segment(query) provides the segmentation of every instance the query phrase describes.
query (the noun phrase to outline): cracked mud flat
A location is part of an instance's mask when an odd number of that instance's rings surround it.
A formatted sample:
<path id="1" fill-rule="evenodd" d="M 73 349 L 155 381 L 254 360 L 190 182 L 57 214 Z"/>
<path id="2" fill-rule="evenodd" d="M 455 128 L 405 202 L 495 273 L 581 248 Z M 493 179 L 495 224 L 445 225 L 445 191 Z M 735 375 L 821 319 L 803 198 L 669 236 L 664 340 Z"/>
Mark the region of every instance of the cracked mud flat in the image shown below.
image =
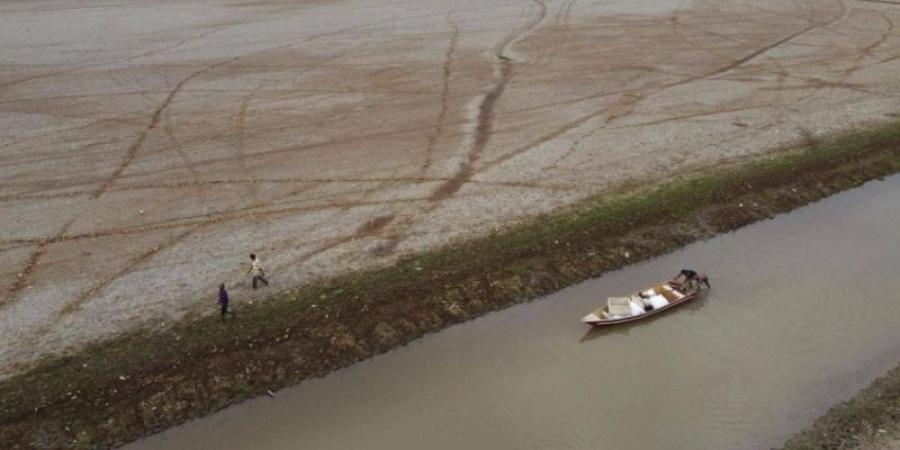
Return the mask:
<path id="1" fill-rule="evenodd" d="M 0 235 L 0 373 L 6 376 L 43 353 L 61 351 L 129 328 L 214 312 L 215 285 L 227 281 L 237 304 L 254 298 L 244 275 L 247 253 L 260 253 L 277 291 L 345 271 L 389 263 L 404 254 L 433 247 L 560 207 L 631 180 L 658 180 L 666 175 L 815 140 L 832 131 L 879 122 L 897 114 L 900 77 L 899 5 L 884 1 L 494 1 L 182 2 L 6 2 L 0 6 Z"/>

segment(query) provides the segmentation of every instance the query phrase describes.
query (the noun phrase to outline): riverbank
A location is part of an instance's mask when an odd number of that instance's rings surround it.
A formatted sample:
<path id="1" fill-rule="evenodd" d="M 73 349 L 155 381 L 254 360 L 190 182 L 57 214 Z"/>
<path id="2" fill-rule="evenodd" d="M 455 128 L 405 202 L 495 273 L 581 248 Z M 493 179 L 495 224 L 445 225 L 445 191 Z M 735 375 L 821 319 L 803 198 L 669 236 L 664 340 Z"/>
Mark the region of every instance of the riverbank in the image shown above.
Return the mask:
<path id="1" fill-rule="evenodd" d="M 861 391 L 851 399 L 834 407 L 821 417 L 808 429 L 796 434 L 785 443 L 783 450 L 846 449 L 875 450 L 887 450 L 900 448 L 900 365 L 899 365 Z"/>
<path id="2" fill-rule="evenodd" d="M 45 361 L 30 371 L 0 382 L 0 441 L 8 448 L 111 447 L 236 403 L 314 377 L 397 346 L 427 333 L 555 290 L 602 273 L 789 210 L 862 183 L 900 170 L 900 123 L 834 137 L 801 151 L 774 152 L 765 158 L 708 171 L 652 189 L 625 186 L 617 195 L 592 198 L 571 210 L 472 241 L 404 260 L 391 268 L 350 275 L 288 292 L 261 304 L 239 310 L 236 321 L 223 326 L 215 316 L 156 330 L 134 333 L 91 346 L 71 356 Z"/>

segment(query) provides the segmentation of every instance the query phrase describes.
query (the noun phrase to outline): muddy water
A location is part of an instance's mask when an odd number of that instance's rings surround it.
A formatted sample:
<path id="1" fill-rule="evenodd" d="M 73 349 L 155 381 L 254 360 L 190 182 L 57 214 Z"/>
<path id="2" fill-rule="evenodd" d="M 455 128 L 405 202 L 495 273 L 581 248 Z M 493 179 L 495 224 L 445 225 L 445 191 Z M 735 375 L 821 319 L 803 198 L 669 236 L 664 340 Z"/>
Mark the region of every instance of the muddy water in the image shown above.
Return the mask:
<path id="1" fill-rule="evenodd" d="M 535 302 L 502 311 L 424 338 L 406 347 L 266 398 L 246 403 L 139 442 L 132 449 L 629 449 L 697 449 L 764 448 L 777 444 L 837 402 L 847 398 L 900 359 L 900 176 L 830 198 L 789 214 L 590 281 Z M 669 276 L 687 265 L 709 270 L 714 288 L 705 299 L 644 322 L 603 331 L 588 331 L 577 319 L 605 299 Z"/>

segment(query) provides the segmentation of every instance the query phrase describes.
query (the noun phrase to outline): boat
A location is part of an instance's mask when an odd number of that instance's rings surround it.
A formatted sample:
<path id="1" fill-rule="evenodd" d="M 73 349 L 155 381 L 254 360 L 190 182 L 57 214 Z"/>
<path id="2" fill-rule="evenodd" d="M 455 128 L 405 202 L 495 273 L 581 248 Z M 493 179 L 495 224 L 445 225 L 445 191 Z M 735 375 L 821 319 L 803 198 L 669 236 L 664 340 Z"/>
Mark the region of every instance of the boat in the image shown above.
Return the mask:
<path id="1" fill-rule="evenodd" d="M 595 310 L 581 319 L 582 322 L 594 326 L 601 326 L 625 323 L 645 319 L 692 300 L 697 296 L 698 288 L 686 291 L 681 283 L 674 281 L 668 281 L 654 286 L 648 289 L 636 292 L 626 297 L 611 297 L 607 299 L 607 304 Z"/>

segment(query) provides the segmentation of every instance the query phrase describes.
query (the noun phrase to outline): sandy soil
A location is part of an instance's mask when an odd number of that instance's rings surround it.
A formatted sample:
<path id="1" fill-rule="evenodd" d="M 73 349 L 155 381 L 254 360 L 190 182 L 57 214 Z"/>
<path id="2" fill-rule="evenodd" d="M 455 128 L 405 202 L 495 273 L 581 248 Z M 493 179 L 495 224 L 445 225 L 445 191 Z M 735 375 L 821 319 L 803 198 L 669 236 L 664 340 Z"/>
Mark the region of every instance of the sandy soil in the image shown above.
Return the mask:
<path id="1" fill-rule="evenodd" d="M 556 208 L 631 179 L 646 179 L 817 138 L 830 131 L 880 121 L 899 112 L 900 35 L 894 29 L 900 6 L 889 1 L 757 0 L 750 1 L 668 0 L 575 1 L 505 0 L 490 2 L 436 0 L 262 1 L 67 2 L 3 1 L 0 10 L 0 215 L 0 372 L 6 375 L 42 353 L 55 352 L 135 326 L 215 311 L 215 284 L 226 282 L 238 303 L 255 297 L 244 274 L 249 252 L 260 254 L 272 278 L 272 290 L 288 288 L 315 278 L 393 261 L 397 256 L 441 244 Z"/>

